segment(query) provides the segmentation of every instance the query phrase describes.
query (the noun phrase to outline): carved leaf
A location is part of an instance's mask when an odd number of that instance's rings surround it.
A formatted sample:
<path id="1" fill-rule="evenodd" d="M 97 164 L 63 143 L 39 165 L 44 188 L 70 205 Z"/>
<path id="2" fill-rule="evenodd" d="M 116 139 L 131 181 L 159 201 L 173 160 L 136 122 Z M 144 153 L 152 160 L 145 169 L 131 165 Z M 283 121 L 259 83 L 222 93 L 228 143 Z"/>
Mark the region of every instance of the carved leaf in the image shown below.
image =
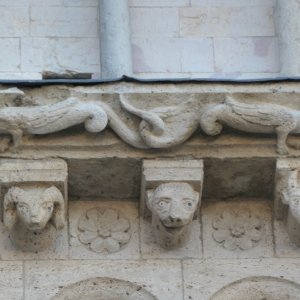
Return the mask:
<path id="1" fill-rule="evenodd" d="M 94 221 L 90 219 L 82 218 L 79 223 L 78 228 L 83 231 L 86 231 L 97 232 L 97 227 Z"/>
<path id="2" fill-rule="evenodd" d="M 230 236 L 227 238 L 226 239 L 223 245 L 224 245 L 225 248 L 229 250 L 235 250 L 237 246 L 237 243 L 236 238 L 234 238 Z"/>
<path id="3" fill-rule="evenodd" d="M 93 250 L 95 252 L 102 253 L 105 248 L 105 239 L 104 239 L 100 237 L 96 238 L 90 245 L 91 250 Z"/>
<path id="4" fill-rule="evenodd" d="M 253 244 L 251 240 L 246 236 L 242 236 L 242 237 L 236 239 L 237 245 L 243 250 L 247 250 L 252 248 L 253 246 Z"/>
<path id="5" fill-rule="evenodd" d="M 128 220 L 124 218 L 121 217 L 112 227 L 111 230 L 113 232 L 119 232 L 117 231 L 123 232 L 127 231 L 130 227 L 130 224 Z"/>
<path id="6" fill-rule="evenodd" d="M 87 232 L 84 232 L 80 233 L 78 237 L 80 241 L 84 244 L 88 244 L 90 243 L 96 239 L 98 235 L 97 236 L 97 232 L 85 231 Z"/>
<path id="7" fill-rule="evenodd" d="M 106 239 L 105 240 L 105 248 L 111 253 L 112 253 L 116 252 L 120 250 L 120 246 L 119 242 L 115 240 L 112 238 L 108 238 Z"/>
<path id="8" fill-rule="evenodd" d="M 126 243 L 128 242 L 130 238 L 130 234 L 125 232 L 114 232 L 111 237 L 115 240 L 121 243 Z"/>
<path id="9" fill-rule="evenodd" d="M 230 233 L 229 230 L 225 229 L 220 229 L 213 232 L 213 238 L 218 242 L 222 242 L 226 240 L 226 239 L 230 237 Z"/>

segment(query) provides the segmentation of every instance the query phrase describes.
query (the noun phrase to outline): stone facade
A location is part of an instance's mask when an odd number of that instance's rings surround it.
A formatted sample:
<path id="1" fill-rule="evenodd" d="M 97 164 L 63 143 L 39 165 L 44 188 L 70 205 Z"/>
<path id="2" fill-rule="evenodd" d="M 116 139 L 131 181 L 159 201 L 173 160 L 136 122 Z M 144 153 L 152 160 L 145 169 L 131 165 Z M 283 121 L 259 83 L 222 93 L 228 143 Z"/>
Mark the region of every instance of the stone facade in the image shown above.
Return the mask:
<path id="1" fill-rule="evenodd" d="M 0 129 L 1 135 L 0 184 L 1 199 L 0 246 L 0 289 L 5 299 L 96 299 L 100 298 L 149 299 L 298 299 L 300 287 L 299 209 L 298 146 L 299 83 L 287 83 L 258 84 L 131 84 L 125 83 L 88 86 L 68 86 L 62 85 L 31 88 L 23 86 L 1 86 Z M 20 131 L 20 143 L 15 143 L 14 133 Z"/>
<path id="2" fill-rule="evenodd" d="M 178 78 L 245 79 L 277 77 L 282 69 L 280 61 L 287 61 L 292 52 L 285 45 L 293 41 L 297 48 L 296 40 L 290 41 L 292 27 L 288 22 L 290 15 L 286 15 L 283 7 L 274 0 L 245 1 L 241 0 L 212 1 L 206 0 L 129 0 L 130 37 L 131 51 L 127 56 L 131 57 L 133 74 L 128 74 L 128 68 L 122 73 L 141 78 Z M 106 50 L 102 47 L 105 42 L 105 33 L 100 41 L 99 13 L 102 9 L 100 0 L 39 0 L 1 0 L 0 41 L 0 79 L 41 79 L 43 72 L 48 71 L 63 73 L 66 69 L 93 74 L 93 78 L 99 78 L 105 63 L 104 59 L 100 64 L 100 57 Z M 288 66 L 283 69 L 290 76 L 296 75 L 296 70 Z M 284 20 L 277 20 L 279 8 Z M 295 16 L 290 24 L 298 20 Z M 282 31 L 276 27 L 276 24 L 282 27 Z M 126 51 L 122 49 L 124 57 Z M 122 4 L 120 0 L 115 3 Z"/>

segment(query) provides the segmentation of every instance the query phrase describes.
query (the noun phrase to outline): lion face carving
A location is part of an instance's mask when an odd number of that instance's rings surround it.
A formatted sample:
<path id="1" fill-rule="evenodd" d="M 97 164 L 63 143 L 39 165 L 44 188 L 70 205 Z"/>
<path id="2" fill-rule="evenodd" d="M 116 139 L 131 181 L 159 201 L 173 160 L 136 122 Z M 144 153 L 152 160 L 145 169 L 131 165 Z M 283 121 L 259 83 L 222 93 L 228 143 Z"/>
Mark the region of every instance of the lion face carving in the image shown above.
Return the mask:
<path id="1" fill-rule="evenodd" d="M 198 208 L 199 200 L 199 193 L 195 191 L 190 184 L 180 182 L 160 184 L 155 190 L 151 190 L 147 192 L 147 205 L 152 213 L 152 224 L 156 232 L 158 242 L 166 248 L 175 248 L 181 246 L 188 239 L 190 232 L 190 226 L 193 219 L 194 215 Z"/>
<path id="2" fill-rule="evenodd" d="M 10 229 L 17 223 L 24 227 L 30 231 L 42 231 L 48 223 L 51 220 L 56 229 L 61 229 L 64 225 L 65 221 L 64 210 L 64 199 L 60 191 L 54 186 L 47 188 L 27 188 L 25 189 L 17 187 L 11 187 L 6 194 L 4 198 L 4 211 L 3 218 L 5 226 Z"/>

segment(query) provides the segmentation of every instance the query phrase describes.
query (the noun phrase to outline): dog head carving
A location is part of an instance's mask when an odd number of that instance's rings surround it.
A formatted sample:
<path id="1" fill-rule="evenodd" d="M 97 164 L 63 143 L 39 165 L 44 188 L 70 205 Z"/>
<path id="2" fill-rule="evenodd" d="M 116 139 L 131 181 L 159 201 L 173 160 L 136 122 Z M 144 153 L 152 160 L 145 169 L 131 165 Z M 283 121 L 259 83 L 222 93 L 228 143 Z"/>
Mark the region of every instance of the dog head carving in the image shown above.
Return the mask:
<path id="1" fill-rule="evenodd" d="M 294 216 L 298 223 L 300 223 L 300 188 L 296 187 L 292 187 L 282 193 L 282 199 L 283 203 L 289 205 L 289 209 L 292 215 Z"/>
<path id="2" fill-rule="evenodd" d="M 190 230 L 190 226 L 193 219 L 194 215 L 198 208 L 199 198 L 199 193 L 194 190 L 190 184 L 179 182 L 160 184 L 156 189 L 147 191 L 147 205 L 152 213 L 152 224 L 155 230 L 158 242 L 165 248 L 175 248 L 180 246 L 189 238 Z"/>
<path id="3" fill-rule="evenodd" d="M 55 228 L 60 229 L 64 227 L 65 219 L 64 198 L 60 191 L 54 186 L 47 188 L 33 188 L 25 189 L 18 187 L 11 187 L 6 194 L 4 198 L 4 207 L 3 218 L 4 224 L 8 229 L 12 229 L 15 224 L 19 222 L 27 229 L 31 231 L 42 231 L 48 223 L 51 220 Z"/>

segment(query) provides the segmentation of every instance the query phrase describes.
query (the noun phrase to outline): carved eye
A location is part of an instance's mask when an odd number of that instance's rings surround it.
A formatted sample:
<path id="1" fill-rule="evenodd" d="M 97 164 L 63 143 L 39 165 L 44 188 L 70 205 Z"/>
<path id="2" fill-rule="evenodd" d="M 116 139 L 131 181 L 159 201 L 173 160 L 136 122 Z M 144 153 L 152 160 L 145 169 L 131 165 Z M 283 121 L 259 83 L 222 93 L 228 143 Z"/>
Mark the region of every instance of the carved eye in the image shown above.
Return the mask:
<path id="1" fill-rule="evenodd" d="M 45 203 L 44 205 L 44 209 L 46 209 L 50 214 L 53 210 L 53 203 L 49 202 L 50 203 Z"/>
<path id="2" fill-rule="evenodd" d="M 185 199 L 184 202 L 185 207 L 190 208 L 188 209 L 192 209 L 194 206 L 194 202 L 193 201 L 189 199 Z"/>
<path id="3" fill-rule="evenodd" d="M 27 210 L 27 206 L 23 204 L 19 204 L 18 206 L 18 210 L 21 211 L 26 212 Z"/>
<path id="4" fill-rule="evenodd" d="M 162 200 L 161 198 L 157 204 L 159 208 L 163 208 L 167 207 L 168 203 L 169 203 L 169 199 L 167 198 L 162 198 Z"/>

